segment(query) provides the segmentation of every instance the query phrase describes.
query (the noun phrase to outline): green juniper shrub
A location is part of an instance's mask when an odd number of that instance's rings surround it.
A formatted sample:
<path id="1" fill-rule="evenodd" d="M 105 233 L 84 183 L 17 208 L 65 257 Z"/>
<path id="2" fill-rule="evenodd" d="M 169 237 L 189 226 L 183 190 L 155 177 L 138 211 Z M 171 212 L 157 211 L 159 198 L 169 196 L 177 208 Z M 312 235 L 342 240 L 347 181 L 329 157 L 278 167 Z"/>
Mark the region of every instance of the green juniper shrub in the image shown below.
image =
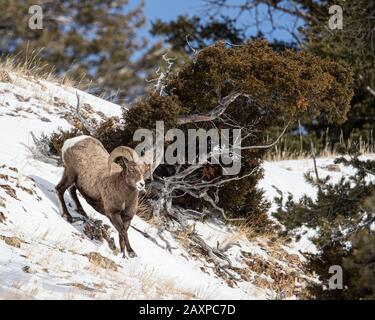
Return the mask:
<path id="1" fill-rule="evenodd" d="M 344 120 L 352 93 L 350 88 L 351 80 L 351 75 L 348 69 L 331 61 L 321 59 L 303 52 L 298 53 L 291 50 L 286 50 L 280 53 L 273 50 L 265 41 L 253 41 L 243 46 L 235 47 L 228 46 L 221 42 L 200 51 L 192 61 L 182 66 L 178 73 L 174 73 L 166 82 L 165 91 L 167 97 L 176 97 L 179 105 L 183 105 L 185 110 L 180 109 L 180 114 L 205 113 L 216 107 L 219 103 L 219 99 L 235 90 L 240 90 L 246 93 L 250 97 L 242 97 L 233 102 L 227 110 L 227 115 L 241 126 L 245 127 L 252 123 L 256 123 L 255 128 L 258 134 L 244 140 L 242 145 L 254 145 L 261 144 L 263 132 L 274 125 L 287 122 L 308 113 L 312 116 L 316 116 L 323 110 L 329 112 L 331 121 L 340 121 Z M 233 183 L 221 189 L 219 204 L 230 214 L 237 216 L 250 218 L 252 214 L 264 213 L 265 205 L 258 193 L 253 191 L 262 175 L 262 169 L 257 169 L 253 176 Z M 259 165 L 265 150 L 254 149 L 243 153 L 244 160 L 240 175 L 245 174 Z M 214 125 L 220 129 L 227 126 L 219 120 L 215 120 Z M 141 112 L 133 115 L 141 119 Z M 139 119 L 138 125 L 147 121 Z"/>
<path id="2" fill-rule="evenodd" d="M 348 241 L 344 244 L 342 242 L 334 241 L 322 248 L 320 254 L 309 255 L 306 266 L 310 272 L 315 272 L 323 283 L 321 284 L 311 283 L 308 289 L 311 294 L 319 299 L 335 299 L 339 300 L 348 299 L 368 299 L 375 300 L 375 270 L 374 266 L 375 256 L 375 232 L 367 228 L 361 228 L 348 237 Z M 328 290 L 328 280 L 333 275 L 329 273 L 330 266 L 341 266 L 343 271 L 343 289 Z"/>
<path id="3" fill-rule="evenodd" d="M 49 146 L 51 154 L 58 155 L 56 156 L 61 156 L 61 150 L 63 145 L 66 140 L 83 134 L 79 129 L 75 128 L 69 129 L 71 130 L 66 130 L 59 128 L 58 130 L 52 133 L 49 137 Z"/>
<path id="4" fill-rule="evenodd" d="M 311 13 L 311 17 L 315 16 L 315 21 L 311 21 L 307 26 L 303 32 L 305 36 L 307 50 L 322 57 L 329 57 L 338 62 L 345 63 L 351 66 L 354 74 L 354 84 L 355 94 L 351 102 L 351 107 L 345 122 L 340 124 L 329 124 L 324 114 L 317 122 L 305 123 L 308 127 L 318 133 L 326 130 L 327 126 L 330 127 L 331 140 L 337 141 L 342 131 L 344 134 L 344 139 L 347 139 L 351 134 L 353 130 L 374 129 L 375 117 L 375 97 L 369 88 L 375 89 L 374 56 L 374 25 L 373 21 L 375 13 L 375 2 L 372 0 L 366 0 L 348 1 L 324 0 L 310 8 Z M 331 16 L 327 9 L 332 5 L 340 5 L 344 13 L 344 28 L 338 32 L 332 32 L 326 25 Z M 320 10 L 313 9 L 321 6 Z"/>
<path id="5" fill-rule="evenodd" d="M 344 121 L 353 92 L 351 88 L 352 76 L 349 68 L 327 59 L 323 59 L 307 53 L 290 50 L 275 50 L 265 41 L 252 41 L 241 46 L 232 46 L 220 42 L 199 51 L 177 71 L 172 72 L 164 80 L 162 88 L 134 103 L 131 109 L 124 114 L 124 128 L 106 127 L 98 137 L 110 152 L 115 146 L 124 145 L 135 146 L 132 138 L 135 131 L 141 128 L 155 128 L 156 121 L 163 120 L 167 129 L 177 127 L 185 132 L 189 129 L 230 129 L 234 126 L 249 129 L 251 133 L 242 139 L 242 146 L 252 146 L 263 145 L 266 131 L 276 125 L 283 126 L 294 123 L 298 119 L 307 114 L 311 117 L 319 116 L 322 111 L 326 112 L 330 121 Z M 265 230 L 269 224 L 266 214 L 269 205 L 263 198 L 263 191 L 258 188 L 258 182 L 263 176 L 261 165 L 265 148 L 242 149 L 242 166 L 238 177 L 247 177 L 226 183 L 219 189 L 217 205 L 223 208 L 228 216 L 245 218 L 251 221 L 259 221 L 258 217 L 264 218 L 264 223 L 257 225 L 259 231 Z M 225 115 L 206 122 L 179 124 L 179 117 L 200 114 L 205 114 L 220 106 L 222 99 L 235 92 L 243 93 L 226 108 Z M 197 183 L 205 182 L 222 177 L 222 168 L 218 165 L 206 166 L 195 172 Z M 180 205 L 193 209 L 205 210 L 208 204 L 187 195 L 181 195 L 173 201 Z M 171 166 L 162 164 L 155 173 L 160 177 L 173 175 L 175 170 Z M 216 189 L 208 188 L 207 192 L 212 194 Z"/>
<path id="6" fill-rule="evenodd" d="M 375 232 L 368 229 L 362 229 L 351 237 L 352 250 L 351 250 L 350 254 L 343 259 L 343 267 L 346 272 L 351 275 L 350 283 L 348 286 L 351 292 L 350 298 L 359 298 L 375 300 Z"/>
<path id="7" fill-rule="evenodd" d="M 311 294 L 320 299 L 375 299 L 375 292 L 374 288 L 375 280 L 375 254 L 374 250 L 375 234 L 373 227 L 375 223 L 375 183 L 367 176 L 375 174 L 375 161 L 359 159 L 358 153 L 353 153 L 350 158 L 338 158 L 335 162 L 356 168 L 355 174 L 347 179 L 343 178 L 338 183 L 331 183 L 329 178 L 314 180 L 310 175 L 306 175 L 307 181 L 317 188 L 317 195 L 314 199 L 306 195 L 296 202 L 290 195 L 285 203 L 281 197 L 276 199 L 279 206 L 278 210 L 273 214 L 283 225 L 287 233 L 291 233 L 299 237 L 302 231 L 301 227 L 315 229 L 316 233 L 312 240 L 319 250 L 318 254 L 309 254 L 306 264 L 307 269 L 317 274 L 322 283 L 312 283 L 308 288 Z M 327 290 L 328 280 L 331 276 L 328 269 L 334 265 L 340 265 L 343 270 L 344 290 Z"/>
<path id="8" fill-rule="evenodd" d="M 110 152 L 120 145 L 124 145 L 126 144 L 123 140 L 123 126 L 119 125 L 119 119 L 116 117 L 111 117 L 100 124 L 96 129 L 96 130 L 93 136 L 103 143 L 108 152 Z"/>

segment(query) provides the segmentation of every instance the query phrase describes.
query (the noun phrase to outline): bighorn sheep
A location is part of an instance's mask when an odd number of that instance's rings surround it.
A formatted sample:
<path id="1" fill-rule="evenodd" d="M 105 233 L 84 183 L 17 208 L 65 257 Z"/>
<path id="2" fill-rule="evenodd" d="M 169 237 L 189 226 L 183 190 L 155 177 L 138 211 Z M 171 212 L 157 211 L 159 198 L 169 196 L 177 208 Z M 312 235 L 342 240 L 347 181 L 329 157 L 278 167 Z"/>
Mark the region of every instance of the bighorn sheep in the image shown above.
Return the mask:
<path id="1" fill-rule="evenodd" d="M 119 234 L 119 241 L 121 251 L 125 258 L 125 246 L 130 257 L 135 257 L 136 255 L 130 245 L 127 232 L 132 219 L 136 212 L 138 204 L 138 198 L 139 192 L 145 188 L 144 175 L 147 169 L 151 169 L 149 153 L 141 157 L 131 148 L 123 146 L 118 147 L 109 154 L 105 149 L 101 142 L 92 137 L 86 136 L 80 136 L 65 141 L 62 150 L 62 159 L 64 167 L 64 171 L 63 176 L 56 188 L 62 216 L 66 217 L 68 221 L 72 222 L 72 217 L 68 211 L 64 199 L 64 193 L 68 188 L 72 198 L 76 205 L 77 212 L 86 217 L 87 217 L 78 199 L 76 192 L 77 188 L 84 198 L 95 210 L 108 217 L 113 225 L 117 230 Z M 126 168 L 124 169 L 114 161 L 122 156 L 126 161 Z"/>

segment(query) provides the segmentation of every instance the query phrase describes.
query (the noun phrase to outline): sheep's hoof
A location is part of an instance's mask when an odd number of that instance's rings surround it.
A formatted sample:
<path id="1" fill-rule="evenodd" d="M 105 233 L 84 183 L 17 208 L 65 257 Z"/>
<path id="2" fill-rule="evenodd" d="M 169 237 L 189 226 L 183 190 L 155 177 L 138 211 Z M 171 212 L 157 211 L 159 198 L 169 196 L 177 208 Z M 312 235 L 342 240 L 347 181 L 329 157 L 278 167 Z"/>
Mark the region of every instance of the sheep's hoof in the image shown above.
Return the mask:
<path id="1" fill-rule="evenodd" d="M 84 212 L 82 208 L 82 210 L 78 209 L 76 210 L 77 212 L 78 213 L 85 218 L 88 219 L 88 216 L 85 211 Z"/>
<path id="2" fill-rule="evenodd" d="M 84 222 L 88 222 L 88 218 L 82 217 L 75 217 L 74 219 L 73 217 L 73 222 L 78 222 L 79 221 Z"/>
<path id="3" fill-rule="evenodd" d="M 79 221 L 85 222 L 88 220 L 79 217 L 75 217 L 73 218 L 70 214 L 69 216 L 65 215 L 62 217 L 66 218 L 67 221 L 72 224 L 73 223 L 75 223 Z"/>
<path id="4" fill-rule="evenodd" d="M 129 257 L 132 258 L 137 257 L 137 254 L 133 251 L 132 251 L 128 253 Z"/>
<path id="5" fill-rule="evenodd" d="M 74 221 L 72 216 L 70 215 L 63 215 L 63 219 L 64 217 L 69 223 L 73 223 Z"/>

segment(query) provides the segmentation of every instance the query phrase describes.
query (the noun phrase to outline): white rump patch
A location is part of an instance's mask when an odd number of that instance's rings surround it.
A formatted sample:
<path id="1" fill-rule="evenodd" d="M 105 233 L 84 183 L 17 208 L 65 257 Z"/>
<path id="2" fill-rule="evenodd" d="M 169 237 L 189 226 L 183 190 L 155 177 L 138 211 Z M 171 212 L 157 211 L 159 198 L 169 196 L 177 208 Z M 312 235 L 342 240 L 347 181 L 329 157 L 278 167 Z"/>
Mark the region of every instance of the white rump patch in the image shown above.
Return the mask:
<path id="1" fill-rule="evenodd" d="M 66 140 L 63 145 L 62 150 L 62 156 L 63 156 L 66 150 L 72 147 L 77 143 L 87 138 L 91 138 L 91 137 L 86 135 L 83 135 L 69 139 Z"/>

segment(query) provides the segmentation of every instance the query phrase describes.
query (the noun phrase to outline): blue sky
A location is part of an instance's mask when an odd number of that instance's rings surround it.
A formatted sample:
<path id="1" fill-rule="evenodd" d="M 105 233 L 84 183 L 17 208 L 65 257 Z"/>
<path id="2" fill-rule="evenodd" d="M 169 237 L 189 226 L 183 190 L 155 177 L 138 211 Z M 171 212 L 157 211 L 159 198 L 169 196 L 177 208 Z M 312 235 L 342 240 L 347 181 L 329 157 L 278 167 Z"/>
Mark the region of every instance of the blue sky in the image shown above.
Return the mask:
<path id="1" fill-rule="evenodd" d="M 155 19 L 160 19 L 164 21 L 169 21 L 174 20 L 177 16 L 182 15 L 195 15 L 193 14 L 201 15 L 202 11 L 202 0 L 145 0 L 144 14 L 145 14 L 147 21 L 147 25 L 145 29 L 140 32 L 140 35 L 146 37 L 150 39 L 151 36 L 148 31 L 151 26 L 151 22 L 157 20 Z M 129 2 L 131 6 L 135 6 L 140 3 L 140 0 L 130 0 Z"/>
<path id="2" fill-rule="evenodd" d="M 177 16 L 183 14 L 199 14 L 202 9 L 202 0 L 145 0 L 145 14 L 148 19 L 153 20 L 159 18 L 165 20 L 173 20 Z M 130 0 L 133 2 L 139 2 L 139 0 Z"/>
<path id="3" fill-rule="evenodd" d="M 156 19 L 160 19 L 166 21 L 174 20 L 179 15 L 197 15 L 204 18 L 205 13 L 204 2 L 201 0 L 145 0 L 145 6 L 144 11 L 147 21 L 147 25 L 145 29 L 140 32 L 140 36 L 145 36 L 153 42 L 151 36 L 148 31 L 151 25 L 151 21 L 155 21 Z M 290 40 L 291 36 L 285 31 L 279 31 L 274 32 L 272 35 L 268 36 L 269 40 L 275 38 L 283 40 Z M 254 21 L 254 17 L 250 15 L 244 15 L 239 22 L 239 26 Z M 277 23 L 284 25 L 291 25 L 291 21 L 284 15 L 276 18 Z M 133 6 L 139 4 L 140 0 L 130 0 L 130 5 Z M 256 29 L 250 29 L 249 34 L 256 34 Z M 232 0 L 232 3 L 240 3 L 244 0 Z M 264 25 L 266 32 L 267 30 L 267 25 Z"/>

